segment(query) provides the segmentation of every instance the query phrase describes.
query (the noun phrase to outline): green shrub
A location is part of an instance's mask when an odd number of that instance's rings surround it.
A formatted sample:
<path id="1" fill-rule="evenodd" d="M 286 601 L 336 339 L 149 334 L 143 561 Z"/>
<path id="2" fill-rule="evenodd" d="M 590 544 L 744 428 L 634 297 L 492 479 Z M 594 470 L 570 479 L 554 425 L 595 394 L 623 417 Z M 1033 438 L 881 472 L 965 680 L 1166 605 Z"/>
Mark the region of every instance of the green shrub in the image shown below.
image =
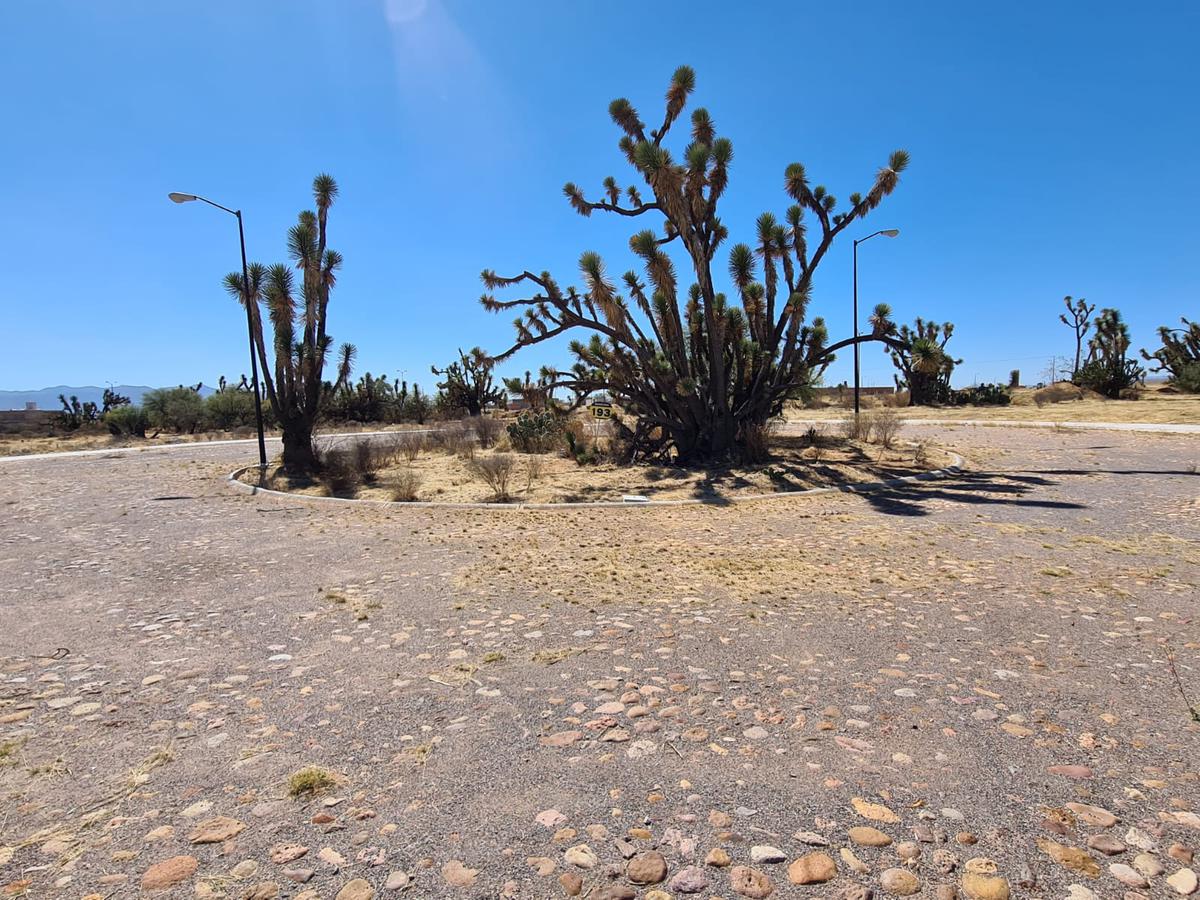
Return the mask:
<path id="1" fill-rule="evenodd" d="M 1127 391 L 1133 388 L 1145 375 L 1145 370 L 1135 360 L 1122 357 L 1115 356 L 1107 359 L 1098 358 L 1088 362 L 1077 372 L 1074 381 L 1077 386 L 1091 390 L 1111 399 L 1118 399 Z"/>
<path id="2" fill-rule="evenodd" d="M 240 427 L 256 424 L 253 393 L 246 391 L 229 388 L 210 395 L 204 402 L 204 417 L 208 426 L 218 430 L 227 431 Z"/>
<path id="3" fill-rule="evenodd" d="M 955 405 L 996 406 L 1003 406 L 1011 404 L 1011 397 L 1010 388 L 1000 384 L 986 383 L 969 388 L 953 391 L 951 395 L 951 402 Z"/>
<path id="4" fill-rule="evenodd" d="M 515 422 L 509 424 L 507 429 L 513 449 L 525 453 L 544 453 L 555 449 L 563 439 L 561 422 L 555 413 L 548 411 L 528 411 L 520 414 Z"/>
<path id="5" fill-rule="evenodd" d="M 1200 393 L 1200 362 L 1195 362 L 1182 366 L 1171 380 L 1171 384 L 1178 390 L 1185 393 Z"/>
<path id="6" fill-rule="evenodd" d="M 194 433 L 203 420 L 205 412 L 205 404 L 203 399 L 195 389 L 183 386 L 174 388 L 160 388 L 149 391 L 142 397 L 142 405 L 152 426 L 159 429 L 180 432 Z"/>
<path id="7" fill-rule="evenodd" d="M 144 409 L 140 406 L 128 405 L 120 405 L 109 410 L 103 417 L 103 421 L 113 436 L 128 436 L 145 437 L 146 430 L 149 426 L 149 419 Z"/>

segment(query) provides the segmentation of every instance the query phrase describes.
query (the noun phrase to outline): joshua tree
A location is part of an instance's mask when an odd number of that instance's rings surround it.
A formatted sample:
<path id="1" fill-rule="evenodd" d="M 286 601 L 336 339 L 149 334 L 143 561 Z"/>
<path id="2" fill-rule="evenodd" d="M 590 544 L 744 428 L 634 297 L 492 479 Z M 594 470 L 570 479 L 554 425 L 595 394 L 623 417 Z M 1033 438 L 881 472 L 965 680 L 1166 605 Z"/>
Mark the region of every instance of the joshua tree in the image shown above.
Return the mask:
<path id="1" fill-rule="evenodd" d="M 910 405 L 925 405 L 948 402 L 950 393 L 950 378 L 955 366 L 963 361 L 946 354 L 945 347 L 954 332 L 954 323 L 947 322 L 940 325 L 932 321 L 927 322 L 918 316 L 912 328 L 903 324 L 898 331 L 901 346 L 891 350 L 891 360 L 900 373 L 896 375 L 897 388 L 908 391 Z"/>
<path id="2" fill-rule="evenodd" d="M 347 342 L 340 345 L 338 357 L 337 379 L 332 388 L 335 391 L 349 388 L 353 365 L 357 352 L 355 345 Z"/>
<path id="3" fill-rule="evenodd" d="M 464 410 L 471 416 L 479 416 L 487 404 L 497 404 L 503 401 L 503 392 L 495 387 L 492 377 L 494 362 L 481 348 L 476 347 L 466 353 L 459 349 L 459 360 L 442 369 L 431 366 L 432 373 L 445 379 L 436 386 L 445 393 L 447 407 Z"/>
<path id="4" fill-rule="evenodd" d="M 262 372 L 266 394 L 282 431 L 283 466 L 290 474 L 304 474 L 320 468 L 311 440 L 322 397 L 322 375 L 331 340 L 326 329 L 329 298 L 342 262 L 341 254 L 327 248 L 327 220 L 329 210 L 338 195 L 338 186 L 331 175 L 319 174 L 312 185 L 316 211 L 304 210 L 288 233 L 288 253 L 300 274 L 299 297 L 292 268 L 282 263 L 266 267 L 256 262 L 249 266 L 248 283 L 244 284 L 241 272 L 225 276 L 225 289 L 250 310 L 251 327 Z M 273 332 L 274 366 L 268 363 L 259 304 L 266 306 Z"/>
<path id="5" fill-rule="evenodd" d="M 58 398 L 62 406 L 62 411 L 57 414 L 57 422 L 67 430 L 77 430 L 85 424 L 97 421 L 100 416 L 100 412 L 95 402 L 87 401 L 81 403 L 76 395 L 72 395 L 69 399 L 63 394 L 59 394 Z"/>
<path id="6" fill-rule="evenodd" d="M 503 379 L 506 390 L 512 394 L 516 394 L 526 401 L 531 409 L 538 410 L 553 407 L 556 375 L 556 370 L 550 366 L 541 366 L 538 379 L 534 382 L 531 371 L 524 372 L 524 379 L 513 377 Z M 576 402 L 563 412 L 569 412 L 575 409 L 580 403 Z"/>
<path id="7" fill-rule="evenodd" d="M 865 195 L 851 194 L 849 205 L 838 212 L 836 200 L 822 185 L 812 186 L 803 165 L 794 162 L 784 170 L 784 187 L 793 202 L 781 223 L 769 211 L 758 218 L 756 245 L 736 244 L 729 252 L 727 268 L 734 302 L 719 290 L 713 259 L 729 234 L 717 211 L 728 184 L 733 151 L 704 108 L 692 111 L 689 142 L 678 162 L 664 144 L 695 86 L 692 68 L 677 68 L 667 91 L 662 125 L 649 130 L 628 99 L 613 100 L 608 113 L 623 133 L 618 147 L 645 184 L 621 189 L 614 177 L 604 179 L 602 199 L 591 200 L 572 182 L 562 188 L 572 207 L 585 218 L 597 210 L 631 218 L 651 216 L 662 228 L 634 233 L 629 246 L 645 268 L 646 282 L 631 270 L 623 276 L 624 296 L 610 279 L 598 254 L 586 251 L 578 261 L 585 288 L 564 287 L 548 272 L 525 271 L 507 278 L 485 270 L 483 304 L 488 310 L 524 309 L 516 324 L 516 342 L 496 359 L 577 328 L 591 334 L 590 340 L 570 343 L 577 362 L 569 371 L 555 370 L 549 388 L 565 387 L 581 396 L 606 391 L 636 419 L 632 448 L 664 454 L 672 450 L 683 461 L 718 459 L 739 452 L 743 441 L 783 408 L 785 401 L 805 393 L 839 350 L 856 342 L 853 337 L 829 346 L 823 320 L 805 321 L 813 275 L 836 237 L 875 208 L 896 187 L 909 155 L 895 151 Z M 534 293 L 521 299 L 499 301 L 492 291 L 517 284 L 532 286 Z M 667 251 L 674 245 L 685 251 L 690 273 L 681 277 Z M 900 344 L 888 335 L 890 322 L 856 340 Z"/>
<path id="8" fill-rule="evenodd" d="M 131 400 L 129 396 L 121 395 L 110 388 L 105 388 L 102 397 L 102 406 L 100 412 L 101 416 L 116 408 L 131 404 Z"/>
<path id="9" fill-rule="evenodd" d="M 1163 346 L 1151 353 L 1143 349 L 1140 354 L 1148 361 L 1155 361 L 1159 364 L 1152 370 L 1156 372 L 1169 372 L 1172 383 L 1182 386 L 1184 390 L 1194 391 L 1200 383 L 1200 321 L 1193 322 L 1182 316 L 1180 320 L 1184 327 L 1173 329 L 1163 325 L 1158 328 L 1158 334 Z"/>
<path id="10" fill-rule="evenodd" d="M 1089 354 L 1086 362 L 1075 374 L 1074 381 L 1077 385 L 1094 390 L 1111 399 L 1119 399 L 1123 392 L 1132 387 L 1144 377 L 1145 371 L 1136 360 L 1126 357 L 1131 343 L 1127 326 L 1118 310 L 1106 308 L 1101 311 L 1094 324 L 1095 333 L 1089 342 Z"/>
<path id="11" fill-rule="evenodd" d="M 1079 372 L 1082 360 L 1083 341 L 1090 327 L 1090 318 L 1096 307 L 1095 304 L 1088 305 L 1084 297 L 1075 300 L 1069 295 L 1064 298 L 1064 303 L 1069 313 L 1060 314 L 1060 321 L 1074 330 L 1076 342 L 1076 350 L 1073 374 Z"/>

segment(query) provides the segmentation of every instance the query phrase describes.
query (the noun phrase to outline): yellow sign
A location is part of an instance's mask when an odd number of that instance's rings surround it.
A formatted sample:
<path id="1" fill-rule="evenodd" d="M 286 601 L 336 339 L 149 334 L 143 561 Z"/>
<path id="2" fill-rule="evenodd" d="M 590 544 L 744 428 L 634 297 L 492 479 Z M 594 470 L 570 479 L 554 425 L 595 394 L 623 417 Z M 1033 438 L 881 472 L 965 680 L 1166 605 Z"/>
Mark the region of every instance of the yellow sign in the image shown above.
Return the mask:
<path id="1" fill-rule="evenodd" d="M 592 404 L 590 408 L 593 418 L 600 419 L 611 419 L 613 414 L 611 405 Z"/>

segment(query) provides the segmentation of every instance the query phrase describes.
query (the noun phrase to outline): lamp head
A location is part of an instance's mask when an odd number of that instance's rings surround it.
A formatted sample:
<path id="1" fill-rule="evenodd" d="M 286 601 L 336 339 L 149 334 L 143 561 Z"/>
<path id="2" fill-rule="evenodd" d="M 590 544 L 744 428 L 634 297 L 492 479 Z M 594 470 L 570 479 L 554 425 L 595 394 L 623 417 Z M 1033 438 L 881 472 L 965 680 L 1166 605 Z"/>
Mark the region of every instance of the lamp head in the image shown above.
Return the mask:
<path id="1" fill-rule="evenodd" d="M 886 229 L 879 232 L 883 235 L 892 238 L 897 237 L 901 231 L 898 229 Z"/>
<path id="2" fill-rule="evenodd" d="M 168 195 L 169 199 L 176 203 L 183 203 L 197 200 L 197 195 L 175 192 L 170 192 Z"/>

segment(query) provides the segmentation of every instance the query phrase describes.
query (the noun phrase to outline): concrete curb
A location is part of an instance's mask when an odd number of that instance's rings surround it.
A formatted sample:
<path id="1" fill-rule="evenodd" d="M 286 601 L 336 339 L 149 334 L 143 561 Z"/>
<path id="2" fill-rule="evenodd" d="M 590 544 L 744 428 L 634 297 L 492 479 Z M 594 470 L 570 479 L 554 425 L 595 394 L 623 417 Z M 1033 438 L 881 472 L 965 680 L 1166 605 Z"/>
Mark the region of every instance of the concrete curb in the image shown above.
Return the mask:
<path id="1" fill-rule="evenodd" d="M 195 450 L 205 448 L 257 444 L 257 437 L 247 439 L 226 439 L 206 441 L 187 441 L 149 446 L 130 446 L 68 451 L 59 451 L 43 453 L 0 456 L 0 463 L 75 458 L 98 456 L 119 456 L 181 450 Z M 398 434 L 424 434 L 433 433 L 437 429 L 423 428 L 404 431 L 371 431 L 328 434 L 319 434 L 315 436 L 316 440 L 364 437 Z M 266 436 L 266 444 L 279 443 L 281 439 L 277 436 Z"/>
<path id="2" fill-rule="evenodd" d="M 1081 430 L 1098 430 L 1176 434 L 1200 434 L 1200 424 L 1066 422 L 1010 420 L 950 419 L 902 419 L 903 425 L 920 426 L 960 426 L 1038 428 L 1065 428 Z M 134 454 L 194 449 L 218 446 L 249 445 L 255 443 L 256 438 L 184 442 L 144 447 L 133 446 L 4 456 L 0 456 L 0 463 L 97 456 L 121 456 Z M 371 431 L 320 435 L 316 437 L 336 439 L 403 433 L 395 431 Z M 785 426 L 827 425 L 836 424 L 836 419 L 797 419 L 786 422 Z M 429 433 L 437 429 L 415 429 L 406 433 Z M 279 437 L 267 437 L 267 442 L 279 442 Z"/>
<path id="3" fill-rule="evenodd" d="M 230 473 L 225 480 L 236 489 L 254 495 L 263 495 L 304 502 L 359 504 L 395 508 L 521 511 L 526 510 L 555 510 L 589 508 L 630 508 L 695 506 L 699 505 L 722 506 L 745 502 L 775 500 L 805 496 L 838 493 L 867 493 L 901 485 L 952 477 L 962 473 L 964 461 L 960 455 L 952 452 L 953 463 L 949 466 L 915 475 L 874 482 L 739 496 L 722 499 L 695 498 L 675 500 L 652 500 L 641 502 L 609 501 L 575 501 L 554 503 L 464 503 L 421 501 L 411 502 L 314 496 L 270 489 L 247 484 L 239 480 L 239 476 L 249 470 L 258 468 L 258 464 L 244 466 Z"/>

